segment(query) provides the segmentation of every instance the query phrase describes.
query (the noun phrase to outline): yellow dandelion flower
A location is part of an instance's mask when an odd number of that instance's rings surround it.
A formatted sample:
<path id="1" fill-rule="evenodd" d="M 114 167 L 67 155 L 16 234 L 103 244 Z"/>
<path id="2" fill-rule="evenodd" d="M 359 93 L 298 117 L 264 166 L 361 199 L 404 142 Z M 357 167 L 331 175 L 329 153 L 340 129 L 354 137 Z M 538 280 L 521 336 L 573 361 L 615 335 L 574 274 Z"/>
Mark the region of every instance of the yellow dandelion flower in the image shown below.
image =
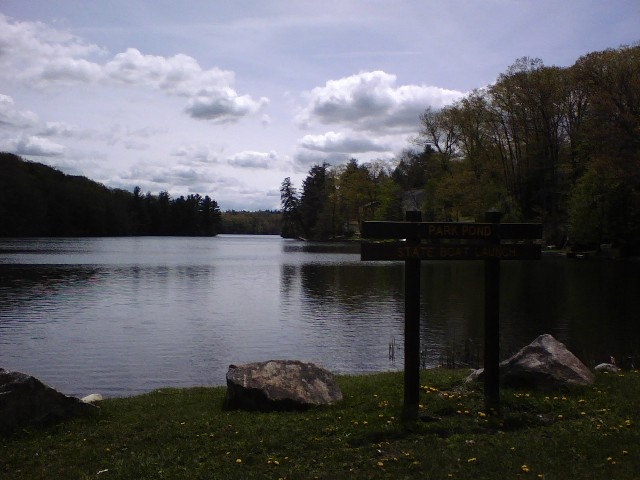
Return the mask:
<path id="1" fill-rule="evenodd" d="M 242 463 L 242 459 L 241 458 L 237 458 L 235 462 L 238 464 L 241 464 Z"/>

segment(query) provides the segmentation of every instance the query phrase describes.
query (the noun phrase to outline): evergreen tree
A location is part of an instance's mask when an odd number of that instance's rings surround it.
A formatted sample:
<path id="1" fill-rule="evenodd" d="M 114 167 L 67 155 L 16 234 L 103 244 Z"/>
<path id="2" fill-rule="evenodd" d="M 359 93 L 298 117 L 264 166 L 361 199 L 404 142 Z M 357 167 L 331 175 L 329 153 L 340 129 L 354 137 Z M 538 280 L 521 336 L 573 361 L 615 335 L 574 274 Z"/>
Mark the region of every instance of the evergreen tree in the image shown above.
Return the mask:
<path id="1" fill-rule="evenodd" d="M 281 236 L 284 238 L 297 238 L 300 234 L 300 223 L 299 202 L 300 202 L 296 188 L 292 185 L 290 177 L 286 177 L 283 181 L 280 188 L 282 213 L 282 221 Z"/>

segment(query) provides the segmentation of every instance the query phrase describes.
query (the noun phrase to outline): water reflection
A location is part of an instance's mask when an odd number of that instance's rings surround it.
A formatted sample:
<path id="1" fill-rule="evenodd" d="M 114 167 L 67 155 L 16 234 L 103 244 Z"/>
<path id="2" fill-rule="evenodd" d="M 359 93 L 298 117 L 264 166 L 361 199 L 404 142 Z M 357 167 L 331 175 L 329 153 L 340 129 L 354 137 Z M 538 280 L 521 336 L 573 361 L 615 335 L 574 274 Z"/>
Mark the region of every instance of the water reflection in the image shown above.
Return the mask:
<path id="1" fill-rule="evenodd" d="M 282 245 L 282 249 L 283 253 L 298 253 L 296 252 L 309 253 L 336 254 L 360 254 L 360 246 L 358 242 L 353 242 L 337 243 L 331 242 L 327 243 L 313 242 L 288 241 Z"/>
<path id="2" fill-rule="evenodd" d="M 31 308 L 35 311 L 44 310 L 56 302 L 57 298 L 67 298 L 78 295 L 83 295 L 89 286 L 99 281 L 99 271 L 95 268 L 78 268 L 66 266 L 55 266 L 43 265 L 39 266 L 5 265 L 0 267 L 0 316 L 4 312 L 11 312 L 15 307 L 26 308 Z M 26 321 L 30 318 L 23 316 L 3 316 L 0 325 L 0 329 L 5 328 L 13 322 Z"/>
<path id="3" fill-rule="evenodd" d="M 107 239 L 42 239 L 0 240 L 0 366 L 32 373 L 69 394 L 84 394 L 98 391 L 107 395 L 129 395 L 161 386 L 222 385 L 228 364 L 277 358 L 295 358 L 320 363 L 337 372 L 350 373 L 402 368 L 404 310 L 403 267 L 402 262 L 360 262 L 356 244 L 311 244 L 272 237 L 222 236 L 211 239 L 160 238 Z M 568 261 L 562 258 L 545 258 L 538 262 L 502 262 L 501 315 L 501 341 L 503 356 L 528 343 L 541 333 L 551 333 L 587 362 L 638 353 L 640 330 L 637 313 L 640 309 L 639 264 Z M 436 365 L 452 352 L 457 361 L 472 356 L 479 357 L 483 336 L 483 262 L 422 262 L 421 341 L 426 366 Z M 388 360 L 388 346 L 394 338 L 398 347 L 395 364 Z"/>

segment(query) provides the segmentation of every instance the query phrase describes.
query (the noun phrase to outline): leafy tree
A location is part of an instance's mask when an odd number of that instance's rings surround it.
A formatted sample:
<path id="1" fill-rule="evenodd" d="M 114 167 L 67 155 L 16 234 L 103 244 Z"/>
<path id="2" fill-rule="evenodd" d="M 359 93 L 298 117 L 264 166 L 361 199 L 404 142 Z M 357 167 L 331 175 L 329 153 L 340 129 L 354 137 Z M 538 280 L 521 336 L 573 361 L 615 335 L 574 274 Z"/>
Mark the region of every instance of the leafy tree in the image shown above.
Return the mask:
<path id="1" fill-rule="evenodd" d="M 402 204 L 403 190 L 391 177 L 392 168 L 389 162 L 378 160 L 367 163 L 366 166 L 369 172 L 369 181 L 371 182 L 374 193 L 374 199 L 369 203 L 365 205 L 364 219 L 385 220 L 403 220 Z"/>
<path id="2" fill-rule="evenodd" d="M 496 207 L 504 212 L 503 218 L 513 221 L 542 220 L 550 241 L 557 241 L 566 235 L 569 223 L 573 238 L 591 242 L 614 241 L 639 244 L 637 195 L 640 185 L 640 45 L 587 54 L 568 69 L 545 66 L 541 60 L 524 57 L 518 60 L 488 89 L 474 91 L 455 104 L 438 111 L 427 109 L 420 119 L 423 127 L 416 143 L 430 146 L 435 150 L 426 168 L 425 205 L 427 217 L 445 219 L 474 216 L 489 208 Z M 407 190 L 406 160 L 402 158 L 394 177 Z M 599 213 L 588 216 L 595 207 Z"/>
<path id="3" fill-rule="evenodd" d="M 340 174 L 339 181 L 339 187 L 342 193 L 341 198 L 343 207 L 342 212 L 347 219 L 359 222 L 368 218 L 371 209 L 366 208 L 376 201 L 376 192 L 375 185 L 371 178 L 369 169 L 365 166 L 360 166 L 356 159 L 351 159 Z"/>
<path id="4" fill-rule="evenodd" d="M 571 69 L 578 88 L 587 99 L 576 148 L 588 161 L 585 174 L 579 180 L 571 197 L 571 234 L 576 241 L 592 245 L 612 241 L 631 250 L 640 248 L 640 45 L 591 53 L 579 59 Z"/>

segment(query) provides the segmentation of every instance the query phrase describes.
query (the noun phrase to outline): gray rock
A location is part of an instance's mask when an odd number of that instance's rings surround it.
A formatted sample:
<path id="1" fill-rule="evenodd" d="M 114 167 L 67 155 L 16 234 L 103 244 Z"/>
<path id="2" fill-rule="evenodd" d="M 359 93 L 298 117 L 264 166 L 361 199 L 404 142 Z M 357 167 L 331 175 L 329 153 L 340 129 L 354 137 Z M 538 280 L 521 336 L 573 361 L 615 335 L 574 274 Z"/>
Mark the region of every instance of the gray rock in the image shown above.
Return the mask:
<path id="1" fill-rule="evenodd" d="M 595 366 L 594 369 L 597 372 L 614 373 L 618 373 L 620 370 L 620 368 L 613 364 L 609 363 L 602 363 Z"/>
<path id="2" fill-rule="evenodd" d="M 328 405 L 342 400 L 342 393 L 331 372 L 314 364 L 291 360 L 272 360 L 265 362 L 259 362 L 240 365 L 230 365 L 226 376 L 227 384 L 227 407 L 263 411 L 301 410 L 313 406 Z"/>
<path id="3" fill-rule="evenodd" d="M 18 372 L 8 371 L 0 368 L 0 433 L 9 433 L 20 427 L 42 425 L 62 420 L 81 413 L 88 413 L 97 411 L 97 407 L 82 402 L 76 398 L 65 395 L 44 384 L 34 377 Z"/>
<path id="4" fill-rule="evenodd" d="M 544 390 L 573 385 L 591 385 L 595 380 L 594 374 L 560 342 L 550 335 L 546 334 L 538 337 L 530 344 L 522 349 L 510 358 L 500 363 L 500 373 L 501 383 L 506 386 L 530 388 Z M 472 373 L 467 380 L 472 381 L 481 379 L 484 370 L 480 369 Z"/>

